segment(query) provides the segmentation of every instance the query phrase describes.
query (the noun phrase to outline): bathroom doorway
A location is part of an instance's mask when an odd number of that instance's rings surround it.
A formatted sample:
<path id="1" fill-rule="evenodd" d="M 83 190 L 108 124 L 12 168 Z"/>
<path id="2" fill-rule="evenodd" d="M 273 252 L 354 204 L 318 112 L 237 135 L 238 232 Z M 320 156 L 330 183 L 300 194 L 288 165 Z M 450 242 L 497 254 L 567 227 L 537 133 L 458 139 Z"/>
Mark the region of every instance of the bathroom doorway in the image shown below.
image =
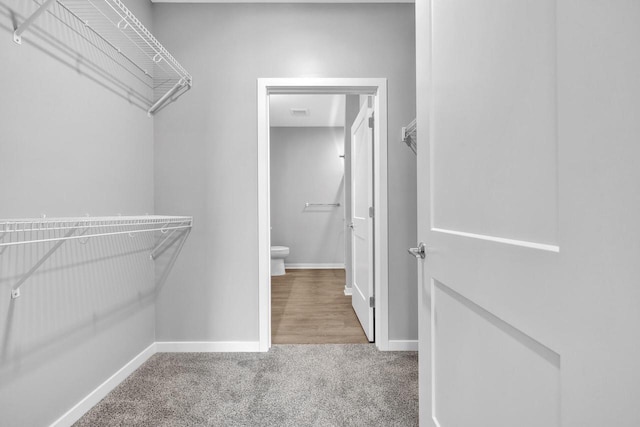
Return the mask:
<path id="1" fill-rule="evenodd" d="M 272 333 L 272 307 L 271 244 L 285 247 L 287 242 L 281 236 L 292 235 L 293 231 L 276 230 L 272 244 L 271 225 L 281 228 L 287 221 L 277 220 L 273 222 L 271 216 L 272 191 L 270 158 L 272 154 L 270 123 L 273 119 L 269 106 L 271 100 L 284 95 L 337 95 L 344 100 L 348 96 L 357 103 L 366 102 L 379 120 L 371 121 L 372 151 L 371 171 L 374 190 L 372 196 L 374 203 L 371 207 L 372 229 L 371 285 L 371 298 L 365 298 L 371 302 L 371 329 L 375 321 L 375 339 L 373 334 L 363 342 L 374 341 L 379 349 L 386 350 L 388 346 L 387 322 L 387 290 L 386 145 L 386 79 L 258 79 L 258 115 L 259 241 L 259 292 L 260 350 L 267 351 L 271 345 Z M 306 209 L 312 209 L 306 219 L 310 219 L 315 214 L 336 218 L 336 214 L 340 213 L 342 240 L 342 258 L 335 258 L 335 241 L 333 247 L 332 259 L 324 259 L 324 266 L 304 265 L 306 263 L 287 262 L 294 267 L 285 278 L 290 281 L 322 283 L 342 283 L 342 295 L 350 295 L 350 281 L 346 279 L 344 267 L 350 274 L 348 253 L 351 249 L 345 238 L 351 231 L 352 215 L 344 212 L 351 202 L 345 198 L 343 168 L 342 179 L 342 190 L 331 193 L 325 199 L 297 201 L 299 214 Z M 345 147 L 336 144 L 334 156 L 342 161 L 349 161 L 349 152 L 345 153 Z M 298 114 L 304 117 L 310 109 L 300 105 L 289 109 L 291 116 Z M 283 279 L 275 275 L 273 283 L 278 285 L 280 292 Z M 342 123 L 343 132 L 351 132 L 350 123 Z M 338 110 L 333 109 L 334 116 L 346 116 Z M 330 240 L 337 236 L 324 234 L 323 238 Z M 331 285 L 322 285 L 321 290 L 326 291 Z M 348 331 L 351 326 L 347 326 L 344 331 L 349 335 Z M 302 259 L 294 256 L 290 261 Z M 281 179 L 277 185 L 283 186 Z M 297 288 L 289 287 L 289 292 Z M 274 298 L 282 297 L 275 293 Z"/>
<path id="2" fill-rule="evenodd" d="M 274 94 L 269 100 L 270 144 L 270 215 L 271 249 L 271 336 L 273 344 L 340 344 L 369 342 L 352 307 L 351 286 L 345 267 L 350 267 L 351 244 L 350 211 L 350 154 L 344 150 L 349 148 L 350 127 L 358 111 L 360 95 L 324 94 Z"/>

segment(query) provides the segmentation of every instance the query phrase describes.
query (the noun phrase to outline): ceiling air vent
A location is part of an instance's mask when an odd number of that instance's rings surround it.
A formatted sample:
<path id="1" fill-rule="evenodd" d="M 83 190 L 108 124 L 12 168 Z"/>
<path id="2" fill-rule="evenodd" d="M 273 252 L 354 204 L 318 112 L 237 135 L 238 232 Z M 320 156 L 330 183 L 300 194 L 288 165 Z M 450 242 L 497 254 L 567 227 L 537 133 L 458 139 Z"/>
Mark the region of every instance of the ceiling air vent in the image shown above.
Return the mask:
<path id="1" fill-rule="evenodd" d="M 291 108 L 290 111 L 291 115 L 295 117 L 299 117 L 308 116 L 310 115 L 310 112 L 308 108 Z"/>

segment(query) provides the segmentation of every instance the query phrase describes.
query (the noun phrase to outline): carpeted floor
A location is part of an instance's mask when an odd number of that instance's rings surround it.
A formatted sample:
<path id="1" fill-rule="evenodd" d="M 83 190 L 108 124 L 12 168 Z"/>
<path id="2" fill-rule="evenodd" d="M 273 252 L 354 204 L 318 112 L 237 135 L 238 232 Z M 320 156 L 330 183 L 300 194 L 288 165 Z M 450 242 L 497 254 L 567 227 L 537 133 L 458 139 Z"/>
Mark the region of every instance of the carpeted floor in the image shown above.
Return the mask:
<path id="1" fill-rule="evenodd" d="M 309 426 L 418 426 L 418 369 L 416 352 L 380 352 L 371 344 L 334 345 L 274 345 L 268 353 L 157 353 L 77 422 L 75 426 Z"/>

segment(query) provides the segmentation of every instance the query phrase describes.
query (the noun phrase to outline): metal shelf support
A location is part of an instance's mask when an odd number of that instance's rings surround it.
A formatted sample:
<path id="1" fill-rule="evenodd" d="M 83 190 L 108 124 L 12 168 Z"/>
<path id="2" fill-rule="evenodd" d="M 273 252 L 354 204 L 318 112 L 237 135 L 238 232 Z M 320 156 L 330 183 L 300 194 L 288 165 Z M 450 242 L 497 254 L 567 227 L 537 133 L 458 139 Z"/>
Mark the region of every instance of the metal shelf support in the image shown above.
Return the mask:
<path id="1" fill-rule="evenodd" d="M 417 137 L 416 139 L 417 131 L 417 122 L 415 118 L 406 127 L 402 127 L 401 132 L 401 140 L 417 155 Z"/>
<path id="2" fill-rule="evenodd" d="M 172 241 L 167 245 L 164 244 L 170 240 L 179 229 L 173 229 L 161 242 L 157 244 L 151 252 L 150 257 L 151 260 L 154 260 L 160 255 L 170 246 L 177 240 L 177 238 Z M 189 232 L 187 229 L 187 233 Z"/>
<path id="3" fill-rule="evenodd" d="M 13 287 L 11 291 L 11 298 L 14 299 L 20 297 L 20 288 L 25 281 L 33 274 L 34 274 L 36 270 L 61 247 L 75 232 L 78 228 L 71 228 L 65 235 L 65 240 L 60 240 L 38 261 L 28 272 L 24 274 L 21 278 Z"/>
<path id="4" fill-rule="evenodd" d="M 45 12 L 56 0 L 48 0 L 41 4 L 39 8 L 20 25 L 18 27 L 14 32 L 13 39 L 17 44 L 21 44 L 21 35 L 31 26 L 33 22 Z"/>
<path id="5" fill-rule="evenodd" d="M 2 232 L 1 234 L 0 232 L 0 242 L 1 244 L 3 240 L 5 235 L 7 234 L 6 232 Z M 0 256 L 6 250 L 6 246 L 2 246 L 4 247 L 0 247 Z"/>

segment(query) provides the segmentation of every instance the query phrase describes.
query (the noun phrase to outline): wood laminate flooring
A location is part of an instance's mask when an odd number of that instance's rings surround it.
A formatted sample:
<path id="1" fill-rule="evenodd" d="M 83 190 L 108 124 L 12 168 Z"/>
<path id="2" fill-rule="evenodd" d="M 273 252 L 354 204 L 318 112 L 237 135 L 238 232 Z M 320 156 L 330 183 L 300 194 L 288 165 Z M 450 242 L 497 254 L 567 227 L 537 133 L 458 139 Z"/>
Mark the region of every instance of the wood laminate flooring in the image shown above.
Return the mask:
<path id="1" fill-rule="evenodd" d="M 272 326 L 272 344 L 328 344 L 369 343 L 351 305 L 351 296 L 344 296 L 345 274 L 344 269 L 317 270 L 305 269 L 288 270 L 284 276 L 271 276 Z"/>

